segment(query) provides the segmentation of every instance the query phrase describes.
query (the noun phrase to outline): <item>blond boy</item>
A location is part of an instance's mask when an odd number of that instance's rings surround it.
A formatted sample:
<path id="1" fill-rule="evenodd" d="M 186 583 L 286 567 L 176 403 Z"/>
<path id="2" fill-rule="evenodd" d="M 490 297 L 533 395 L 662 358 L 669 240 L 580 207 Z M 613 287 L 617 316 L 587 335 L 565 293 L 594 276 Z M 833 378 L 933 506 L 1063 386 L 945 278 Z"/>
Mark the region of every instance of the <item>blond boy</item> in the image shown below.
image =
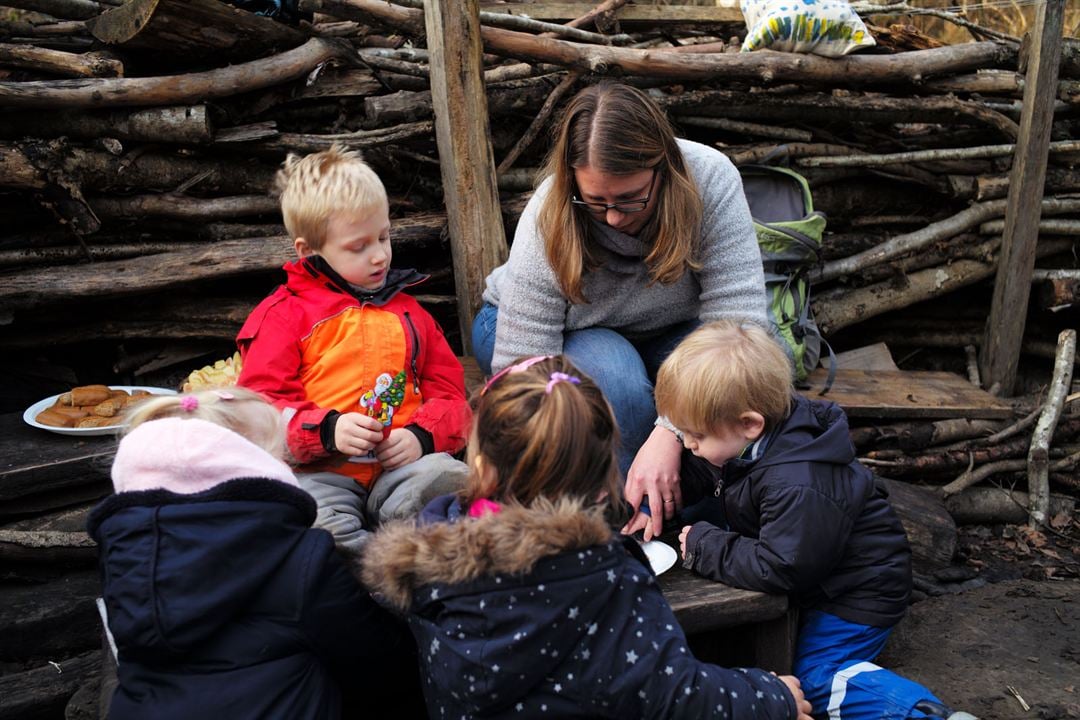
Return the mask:
<path id="1" fill-rule="evenodd" d="M 428 278 L 414 270 L 392 268 L 388 198 L 381 180 L 359 155 L 337 147 L 302 158 L 289 156 L 278 176 L 283 218 L 299 258 L 285 265 L 286 282 L 254 309 L 236 339 L 244 360 L 239 384 L 267 395 L 286 415 L 288 447 L 299 468 L 298 478 L 320 505 L 317 524 L 331 531 L 340 546 L 357 552 L 367 540 L 367 529 L 379 520 L 415 514 L 429 498 L 461 487 L 468 468 L 448 455 L 464 448 L 471 416 L 465 395 L 463 370 L 434 319 L 404 290 Z"/>
<path id="2" fill-rule="evenodd" d="M 680 543 L 685 566 L 706 577 L 738 587 L 791 596 L 803 612 L 793 670 L 816 713 L 847 719 L 972 718 L 948 709 L 928 690 L 872 663 L 908 605 L 911 587 L 910 552 L 906 537 L 881 485 L 856 459 L 844 413 L 832 402 L 811 401 L 793 393 L 790 362 L 777 343 L 758 327 L 719 321 L 692 332 L 669 356 L 658 373 L 655 395 L 658 409 L 682 433 L 686 450 L 681 467 L 682 496 L 688 505 L 682 516 L 705 518 L 682 527 Z"/>

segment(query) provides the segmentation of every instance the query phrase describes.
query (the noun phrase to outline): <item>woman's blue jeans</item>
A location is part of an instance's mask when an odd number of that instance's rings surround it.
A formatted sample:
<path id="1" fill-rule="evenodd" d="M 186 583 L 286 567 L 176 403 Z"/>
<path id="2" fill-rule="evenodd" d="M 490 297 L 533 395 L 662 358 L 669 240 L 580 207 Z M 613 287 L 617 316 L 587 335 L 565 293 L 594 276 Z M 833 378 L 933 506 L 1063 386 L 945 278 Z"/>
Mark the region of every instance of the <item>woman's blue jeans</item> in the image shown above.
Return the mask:
<path id="1" fill-rule="evenodd" d="M 622 445 L 618 454 L 619 467 L 624 479 L 637 452 L 653 430 L 656 412 L 653 396 L 653 384 L 657 371 L 665 358 L 684 337 L 701 324 L 694 320 L 669 327 L 659 334 L 644 340 L 630 340 L 611 329 L 593 328 L 568 332 L 564 336 L 563 353 L 599 386 L 613 409 L 622 439 Z M 495 306 L 485 303 L 474 320 L 472 331 L 473 353 L 481 370 L 487 375 L 491 375 L 491 362 L 495 345 L 497 310 Z"/>

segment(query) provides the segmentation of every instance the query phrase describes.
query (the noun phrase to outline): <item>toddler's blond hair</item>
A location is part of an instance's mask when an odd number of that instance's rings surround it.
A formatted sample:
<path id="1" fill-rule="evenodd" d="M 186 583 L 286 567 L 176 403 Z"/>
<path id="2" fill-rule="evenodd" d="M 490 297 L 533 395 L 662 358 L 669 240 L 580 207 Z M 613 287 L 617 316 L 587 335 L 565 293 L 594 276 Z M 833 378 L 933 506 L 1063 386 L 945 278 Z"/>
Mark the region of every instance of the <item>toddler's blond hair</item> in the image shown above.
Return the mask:
<path id="1" fill-rule="evenodd" d="M 792 391 L 791 364 L 780 346 L 764 329 L 752 324 L 740 324 L 730 321 L 718 321 L 703 326 L 686 337 L 664 362 L 658 373 L 655 391 L 656 409 L 680 429 L 703 433 L 711 433 L 736 422 L 743 413 L 752 411 L 762 414 L 769 428 L 781 422 L 790 414 Z"/>
<path id="2" fill-rule="evenodd" d="M 359 152 L 346 150 L 343 146 L 335 144 L 330 149 L 301 157 L 290 153 L 275 177 L 275 185 L 279 192 L 284 223 L 292 239 L 303 237 L 312 251 L 319 251 L 325 242 L 328 222 L 334 213 L 343 212 L 367 214 L 388 201 L 385 188 L 377 174 L 363 159 Z"/>
<path id="3" fill-rule="evenodd" d="M 180 395 L 156 396 L 134 405 L 125 419 L 127 426 L 125 434 L 142 424 L 149 421 L 173 417 L 184 419 L 201 419 L 224 427 L 244 437 L 278 459 L 286 459 L 285 428 L 280 412 L 259 393 L 240 387 L 230 387 L 222 390 L 210 390 Z"/>

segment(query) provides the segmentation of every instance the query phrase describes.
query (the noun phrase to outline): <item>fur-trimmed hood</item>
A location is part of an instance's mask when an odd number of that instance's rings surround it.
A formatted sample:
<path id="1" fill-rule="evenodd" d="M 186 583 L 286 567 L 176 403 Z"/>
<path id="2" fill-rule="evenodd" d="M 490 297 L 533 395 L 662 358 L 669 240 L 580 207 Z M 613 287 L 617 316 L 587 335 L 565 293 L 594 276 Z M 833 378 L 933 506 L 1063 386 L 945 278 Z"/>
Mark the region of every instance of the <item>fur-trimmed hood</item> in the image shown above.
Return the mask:
<path id="1" fill-rule="evenodd" d="M 379 531 L 366 548 L 363 581 L 393 606 L 403 611 L 410 609 L 416 589 L 431 585 L 454 585 L 471 584 L 487 576 L 529 574 L 540 559 L 574 550 L 611 543 L 613 535 L 599 508 L 586 509 L 579 501 L 564 500 L 554 503 L 541 499 L 528 508 L 508 506 L 498 513 L 455 523 L 443 522 L 417 527 L 411 522 L 395 523 Z"/>

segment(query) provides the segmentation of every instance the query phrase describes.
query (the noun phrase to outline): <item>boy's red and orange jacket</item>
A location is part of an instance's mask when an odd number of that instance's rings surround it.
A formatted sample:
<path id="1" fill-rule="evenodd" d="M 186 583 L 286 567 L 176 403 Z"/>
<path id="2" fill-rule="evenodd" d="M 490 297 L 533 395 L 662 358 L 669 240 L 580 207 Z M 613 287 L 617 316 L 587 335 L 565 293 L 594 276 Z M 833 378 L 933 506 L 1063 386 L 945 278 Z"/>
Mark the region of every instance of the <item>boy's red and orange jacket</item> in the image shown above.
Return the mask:
<path id="1" fill-rule="evenodd" d="M 393 429 L 412 426 L 427 451 L 455 453 L 465 446 L 472 415 L 465 395 L 463 370 L 434 319 L 410 296 L 400 291 L 427 278 L 414 270 L 390 270 L 384 289 L 371 296 L 358 296 L 318 255 L 285 264 L 287 281 L 253 310 L 236 339 L 244 362 L 238 384 L 264 394 L 286 415 L 288 448 L 304 472 L 328 471 L 352 477 L 368 488 L 383 469 L 372 457 L 362 463 L 327 448 L 323 441 L 324 423 L 331 424 L 338 413 L 359 412 L 378 418 L 385 424 L 384 437 Z"/>

